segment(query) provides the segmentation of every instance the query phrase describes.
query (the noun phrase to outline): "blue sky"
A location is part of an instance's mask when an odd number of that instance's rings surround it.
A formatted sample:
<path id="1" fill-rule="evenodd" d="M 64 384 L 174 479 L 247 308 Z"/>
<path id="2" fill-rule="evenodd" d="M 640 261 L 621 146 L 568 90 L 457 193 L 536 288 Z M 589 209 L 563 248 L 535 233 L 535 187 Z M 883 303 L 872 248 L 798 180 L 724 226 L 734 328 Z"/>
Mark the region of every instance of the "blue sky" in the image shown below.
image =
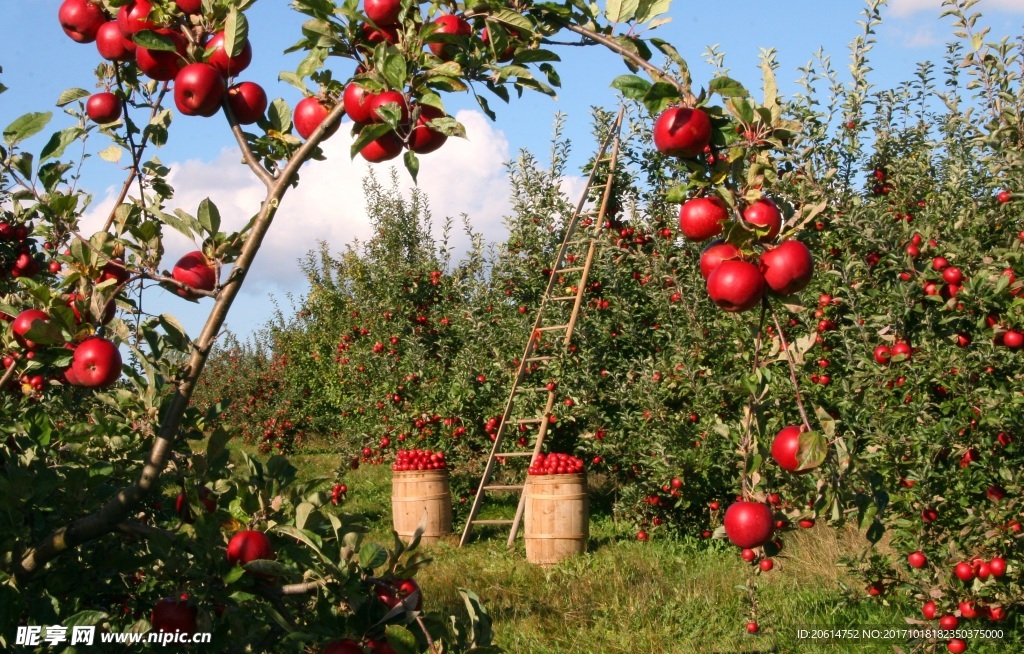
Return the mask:
<path id="1" fill-rule="evenodd" d="M 502 239 L 501 216 L 507 207 L 503 163 L 524 147 L 545 154 L 555 111 L 568 115 L 567 134 L 577 144 L 573 164 L 583 163 L 590 151 L 588 115 L 590 105 L 614 106 L 617 97 L 607 84 L 626 69 L 617 57 L 594 48 L 560 48 L 562 86 L 557 101 L 534 93 L 508 105 L 493 101 L 499 120 L 493 125 L 480 115 L 470 97 L 448 96 L 445 103 L 467 125 L 469 141 L 450 144 L 423 159 L 420 184 L 431 197 L 435 220 L 466 213 L 476 229 L 493 239 Z M 770 4 L 759 0 L 722 0 L 712 3 L 676 0 L 670 12 L 673 21 L 652 33 L 676 45 L 690 66 L 696 86 L 706 83 L 712 70 L 701 55 L 710 44 L 725 54 L 732 75 L 753 89 L 759 87 L 758 50 L 773 47 L 778 51 L 780 91 L 793 94 L 798 71 L 820 47 L 832 57 L 833 67 L 845 72 L 849 43 L 858 33 L 863 3 L 856 0 L 791 0 Z M 245 334 L 271 316 L 268 297 L 303 291 L 294 261 L 323 238 L 339 250 L 354 237 L 366 237 L 369 233 L 362 210 L 360 185 L 367 164 L 347 160 L 347 129 L 343 128 L 326 146 L 329 162 L 313 163 L 303 174 L 302 193 L 287 198 L 257 263 L 261 271 L 252 275 L 229 320 L 230 329 Z M 91 89 L 94 68 L 100 61 L 93 45 L 77 45 L 62 33 L 55 17 L 61 0 L 4 1 L 5 36 L 0 41 L 1 81 L 11 89 L 0 97 L 0 121 L 4 126 L 23 112 L 51 110 L 61 90 L 77 86 Z M 239 163 L 223 120 L 177 116 L 172 130 L 172 143 L 158 153 L 161 160 L 172 167 L 172 181 L 179 191 L 174 204 L 194 213 L 199 201 L 208 195 L 218 204 L 228 224 L 242 224 L 259 205 L 259 188 Z M 941 0 L 890 0 L 872 57 L 873 81 L 883 89 L 910 78 L 920 60 L 940 61 L 952 28 L 949 19 L 939 20 Z M 272 97 L 283 97 L 292 104 L 300 98 L 291 87 L 276 81 L 279 70 L 293 70 L 300 56 L 279 54 L 297 40 L 302 17 L 286 8 L 285 0 L 260 0 L 248 14 L 255 60 L 241 78 L 260 82 Z M 1024 0 L 982 0 L 976 8 L 985 14 L 981 24 L 992 27 L 992 36 L 1019 35 L 1024 17 Z M 92 221 L 105 210 L 120 171 L 94 157 L 87 168 L 85 180 L 95 197 Z M 152 299 L 182 317 L 190 331 L 198 331 L 209 300 L 197 307 L 166 293 Z M 180 239 L 168 241 L 168 269 L 177 256 L 194 247 Z M 69 123 L 57 108 L 53 129 Z M 93 152 L 107 146 L 102 137 L 89 144 Z M 387 168 L 377 167 L 377 175 L 387 175 Z M 408 176 L 401 171 L 401 180 L 411 186 Z M 568 179 L 565 187 L 572 189 L 576 180 Z"/>

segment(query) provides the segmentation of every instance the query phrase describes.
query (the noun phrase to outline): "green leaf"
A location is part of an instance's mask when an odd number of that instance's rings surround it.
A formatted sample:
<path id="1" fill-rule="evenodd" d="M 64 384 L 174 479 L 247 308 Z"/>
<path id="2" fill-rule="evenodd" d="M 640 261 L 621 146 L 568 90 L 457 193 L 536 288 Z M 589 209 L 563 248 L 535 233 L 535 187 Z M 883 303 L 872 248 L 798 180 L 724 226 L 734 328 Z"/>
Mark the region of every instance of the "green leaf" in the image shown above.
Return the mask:
<path id="1" fill-rule="evenodd" d="M 248 25 L 245 14 L 232 7 L 225 22 L 224 30 L 225 34 L 224 43 L 230 58 L 238 57 L 242 52 L 248 37 Z"/>
<path id="2" fill-rule="evenodd" d="M 639 0 L 638 9 L 636 13 L 636 18 L 638 22 L 643 23 L 649 21 L 653 18 L 666 14 L 669 10 L 671 4 L 671 0 Z"/>
<path id="3" fill-rule="evenodd" d="M 208 197 L 200 202 L 197 216 L 200 225 L 211 235 L 215 235 L 219 230 L 221 222 L 221 217 L 219 211 L 214 203 Z"/>
<path id="4" fill-rule="evenodd" d="M 8 146 L 12 146 L 40 132 L 48 123 L 52 117 L 52 112 L 34 112 L 25 114 L 16 119 L 5 128 L 3 133 L 5 141 Z"/>
<path id="5" fill-rule="evenodd" d="M 635 15 L 639 5 L 639 0 L 608 0 L 607 2 L 605 14 L 609 21 L 615 23 L 622 23 L 630 21 Z"/>
<path id="6" fill-rule="evenodd" d="M 91 93 L 85 89 L 77 88 L 73 88 L 65 90 L 61 93 L 56 104 L 59 107 L 63 107 L 81 98 L 89 97 Z"/>
<path id="7" fill-rule="evenodd" d="M 177 318 L 170 314 L 160 314 L 158 319 L 161 326 L 164 330 L 169 340 L 176 348 L 184 350 L 191 342 L 186 331 Z"/>
<path id="8" fill-rule="evenodd" d="M 124 153 L 123 149 L 116 145 L 112 145 L 98 152 L 98 156 L 105 161 L 116 163 L 120 160 Z"/>
<path id="9" fill-rule="evenodd" d="M 821 433 L 811 431 L 800 434 L 799 441 L 799 448 L 797 453 L 797 457 L 799 464 L 798 470 L 802 471 L 814 469 L 823 463 L 827 454 L 827 442 Z"/>
<path id="10" fill-rule="evenodd" d="M 280 133 L 285 134 L 291 131 L 292 125 L 292 113 L 289 105 L 285 100 L 278 98 L 271 102 L 267 115 L 273 129 Z"/>
<path id="11" fill-rule="evenodd" d="M 522 49 L 515 53 L 513 61 L 518 64 L 545 62 L 554 62 L 561 61 L 558 55 L 550 51 L 539 49 Z"/>
<path id="12" fill-rule="evenodd" d="M 284 71 L 279 74 L 279 80 L 287 83 L 296 88 L 304 94 L 308 93 L 307 87 L 304 81 L 300 76 L 288 71 Z"/>
<path id="13" fill-rule="evenodd" d="M 641 101 L 651 89 L 651 83 L 641 77 L 634 75 L 625 74 L 617 77 L 611 82 L 611 87 L 621 92 L 623 96 L 629 99 Z"/>
<path id="14" fill-rule="evenodd" d="M 500 9 L 489 15 L 487 20 L 493 20 L 503 24 L 514 28 L 520 32 L 521 37 L 526 37 L 533 32 L 534 28 L 533 24 L 521 13 L 507 9 Z"/>
<path id="15" fill-rule="evenodd" d="M 395 88 L 400 89 L 404 87 L 407 79 L 407 66 L 405 58 L 400 54 L 396 48 L 389 48 L 385 56 L 381 72 L 391 88 Z"/>
<path id="16" fill-rule="evenodd" d="M 652 114 L 658 114 L 668 107 L 677 103 L 680 99 L 680 92 L 674 85 L 663 82 L 658 82 L 653 84 L 642 99 L 644 104 Z"/>
<path id="17" fill-rule="evenodd" d="M 217 428 L 212 434 L 207 444 L 206 453 L 207 460 L 211 462 L 215 461 L 224 451 L 227 445 L 232 438 L 233 434 L 229 430 Z"/>
<path id="18" fill-rule="evenodd" d="M 385 632 L 387 642 L 394 650 L 398 654 L 418 654 L 418 649 L 417 642 L 415 637 L 408 629 L 403 626 L 397 625 L 388 625 Z"/>
<path id="19" fill-rule="evenodd" d="M 416 182 L 420 165 L 417 156 L 413 151 L 409 150 L 404 154 L 403 159 L 404 163 L 414 182 Z"/>
<path id="20" fill-rule="evenodd" d="M 51 158 L 58 158 L 62 156 L 67 147 L 81 136 L 85 131 L 78 127 L 72 127 L 53 134 L 48 142 L 43 148 L 40 154 L 39 164 L 41 164 Z"/>
<path id="21" fill-rule="evenodd" d="M 176 52 L 178 47 L 175 42 L 169 37 L 150 30 L 143 30 L 134 35 L 133 40 L 137 45 L 153 51 Z"/>
<path id="22" fill-rule="evenodd" d="M 374 569 L 384 564 L 387 560 L 387 551 L 380 545 L 370 542 L 363 545 L 360 549 L 358 554 L 360 565 L 367 569 Z"/>
<path id="23" fill-rule="evenodd" d="M 735 80 L 724 76 L 713 79 L 709 84 L 708 89 L 710 93 L 716 93 L 725 98 L 734 97 L 747 97 L 749 94 L 742 84 Z"/>
<path id="24" fill-rule="evenodd" d="M 664 199 L 665 202 L 674 204 L 676 203 L 680 204 L 686 201 L 688 198 L 689 184 L 681 184 L 672 188 L 666 192 Z"/>
<path id="25" fill-rule="evenodd" d="M 309 517 L 316 507 L 312 504 L 307 502 L 302 502 L 296 507 L 295 522 L 295 526 L 299 529 L 304 529 L 307 523 Z"/>

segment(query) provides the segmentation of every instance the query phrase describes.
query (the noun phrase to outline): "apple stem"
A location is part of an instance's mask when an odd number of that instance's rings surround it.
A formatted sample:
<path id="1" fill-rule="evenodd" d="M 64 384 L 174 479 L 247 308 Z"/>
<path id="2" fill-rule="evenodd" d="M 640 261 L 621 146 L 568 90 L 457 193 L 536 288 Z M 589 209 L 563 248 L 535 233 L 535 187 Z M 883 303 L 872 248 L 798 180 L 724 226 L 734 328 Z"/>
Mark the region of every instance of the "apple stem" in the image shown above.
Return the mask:
<path id="1" fill-rule="evenodd" d="M 775 327 L 779 337 L 782 351 L 785 355 L 790 371 L 791 380 L 794 386 L 796 403 L 804 425 L 807 431 L 813 431 L 810 425 L 808 417 L 804 406 L 796 374 L 796 367 L 787 343 L 777 315 L 766 296 L 764 299 L 764 307 L 770 309 Z"/>

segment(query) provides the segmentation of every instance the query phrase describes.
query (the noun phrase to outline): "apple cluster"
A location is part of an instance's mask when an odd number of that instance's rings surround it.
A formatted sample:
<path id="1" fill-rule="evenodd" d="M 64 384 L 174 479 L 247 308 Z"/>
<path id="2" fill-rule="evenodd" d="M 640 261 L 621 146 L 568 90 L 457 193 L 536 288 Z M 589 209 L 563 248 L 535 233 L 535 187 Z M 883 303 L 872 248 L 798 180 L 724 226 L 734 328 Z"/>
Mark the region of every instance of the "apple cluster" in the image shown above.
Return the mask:
<path id="1" fill-rule="evenodd" d="M 254 124 L 265 114 L 268 103 L 265 91 L 255 82 L 240 82 L 229 87 L 227 82 L 246 69 L 251 62 L 252 48 L 247 38 L 232 57 L 232 44 L 227 44 L 225 32 L 208 33 L 191 29 L 202 22 L 197 18 L 202 11 L 202 0 L 173 0 L 176 11 L 159 24 L 154 19 L 154 4 L 148 0 L 132 0 L 118 9 L 115 16 L 108 16 L 103 7 L 88 0 L 64 0 L 58 12 L 58 19 L 65 33 L 78 43 L 95 43 L 100 56 L 109 61 L 135 65 L 140 73 L 156 81 L 173 81 L 175 105 L 182 114 L 208 117 L 218 113 L 225 99 L 239 124 Z M 93 95 L 86 101 L 86 112 L 90 119 L 99 124 L 110 124 L 121 118 L 123 105 L 122 98 L 108 90 Z M 164 6 L 157 16 L 166 16 Z"/>
<path id="2" fill-rule="evenodd" d="M 122 358 L 118 347 L 110 340 L 97 336 L 90 336 L 79 342 L 71 341 L 52 346 L 33 340 L 34 333 L 53 334 L 61 333 L 47 312 L 37 309 L 25 309 L 10 321 L 10 328 L 15 341 L 22 350 L 5 356 L 3 360 L 4 369 L 9 369 L 23 357 L 30 361 L 49 347 L 58 347 L 72 351 L 71 363 L 61 369 L 58 380 L 70 385 L 94 389 L 103 389 L 111 386 L 120 378 L 122 367 Z M 41 394 L 45 387 L 44 375 L 26 373 L 21 379 L 25 394 Z M 82 322 L 74 294 L 68 301 L 74 310 L 78 323 Z"/>
<path id="3" fill-rule="evenodd" d="M 435 470 L 447 469 L 447 465 L 444 452 L 419 449 L 411 450 L 398 450 L 395 463 L 391 466 L 393 471 L 412 471 Z"/>
<path id="4" fill-rule="evenodd" d="M 37 254 L 35 241 L 31 238 L 32 230 L 31 225 L 23 224 L 15 224 L 4 220 L 0 222 L 0 281 L 8 275 L 12 278 L 32 278 L 41 272 L 42 266 Z M 49 270 L 52 274 L 60 271 L 60 263 L 55 261 L 50 264 Z"/>
<path id="5" fill-rule="evenodd" d="M 802 291 L 809 283 L 813 274 L 814 263 L 809 249 L 799 241 L 791 239 L 771 246 L 781 231 L 782 215 L 776 204 L 765 195 L 741 208 L 736 223 L 742 230 L 730 229 L 728 238 L 715 241 L 705 249 L 700 258 L 700 268 L 707 285 L 708 294 L 718 306 L 729 312 L 743 312 L 759 304 L 766 292 L 788 295 Z M 655 146 L 664 155 L 693 159 L 702 154 L 711 157 L 712 122 L 701 108 L 677 107 L 668 108 L 656 119 L 653 135 Z M 696 242 L 703 242 L 723 234 L 727 225 L 733 222 L 731 209 L 721 197 L 710 195 L 689 199 L 680 206 L 679 229 L 687 239 Z M 764 249 L 759 256 L 755 256 L 751 243 Z"/>
<path id="6" fill-rule="evenodd" d="M 540 453 L 532 460 L 528 470 L 528 475 L 578 474 L 584 472 L 584 463 L 582 459 L 565 453 L 557 453 L 553 452 L 548 454 Z"/>

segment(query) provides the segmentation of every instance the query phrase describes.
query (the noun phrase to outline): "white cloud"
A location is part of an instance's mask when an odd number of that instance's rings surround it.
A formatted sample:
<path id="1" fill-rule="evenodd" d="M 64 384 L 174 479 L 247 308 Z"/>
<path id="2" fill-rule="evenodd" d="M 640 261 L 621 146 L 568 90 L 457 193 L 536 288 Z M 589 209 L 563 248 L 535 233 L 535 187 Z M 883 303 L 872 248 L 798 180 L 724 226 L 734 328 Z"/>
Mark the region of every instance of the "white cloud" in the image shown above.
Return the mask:
<path id="1" fill-rule="evenodd" d="M 372 166 L 359 157 L 350 160 L 351 124 L 347 123 L 322 146 L 327 160 L 308 162 L 300 172 L 300 184 L 287 193 L 264 242 L 246 285 L 248 293 L 266 291 L 271 287 L 295 292 L 305 284 L 298 274 L 296 261 L 323 240 L 339 252 L 356 238 L 364 241 L 371 235 L 361 183 Z M 438 152 L 420 157 L 419 187 L 426 192 L 435 228 L 439 231 L 445 216 L 456 218 L 451 244 L 460 253 L 469 242 L 461 228 L 460 214 L 467 214 L 475 230 L 490 240 L 503 239 L 502 216 L 509 212 L 509 186 L 504 165 L 509 158 L 508 140 L 480 112 L 463 110 L 455 116 L 465 125 L 468 139 L 450 139 Z M 168 208 L 179 207 L 194 215 L 202 199 L 209 197 L 222 213 L 222 230 L 235 230 L 244 225 L 259 208 L 264 195 L 263 186 L 242 163 L 236 151 L 226 148 L 213 161 L 193 160 L 169 164 L 171 171 L 168 180 L 177 191 Z M 195 248 L 194 244 L 170 229 L 165 234 L 166 255 L 162 268 L 169 269 L 180 255 Z M 98 230 L 114 201 L 113 189 L 94 207 L 85 218 L 85 232 Z M 391 164 L 400 167 L 399 180 L 407 194 L 414 184 L 399 160 L 373 166 L 379 180 L 387 184 Z"/>
<path id="2" fill-rule="evenodd" d="M 904 17 L 923 11 L 933 11 L 937 16 L 942 6 L 942 0 L 891 0 L 889 8 L 893 16 Z M 1000 11 L 1016 13 L 1024 13 L 1024 3 L 1020 0 L 981 0 L 973 10 L 980 11 Z"/>

